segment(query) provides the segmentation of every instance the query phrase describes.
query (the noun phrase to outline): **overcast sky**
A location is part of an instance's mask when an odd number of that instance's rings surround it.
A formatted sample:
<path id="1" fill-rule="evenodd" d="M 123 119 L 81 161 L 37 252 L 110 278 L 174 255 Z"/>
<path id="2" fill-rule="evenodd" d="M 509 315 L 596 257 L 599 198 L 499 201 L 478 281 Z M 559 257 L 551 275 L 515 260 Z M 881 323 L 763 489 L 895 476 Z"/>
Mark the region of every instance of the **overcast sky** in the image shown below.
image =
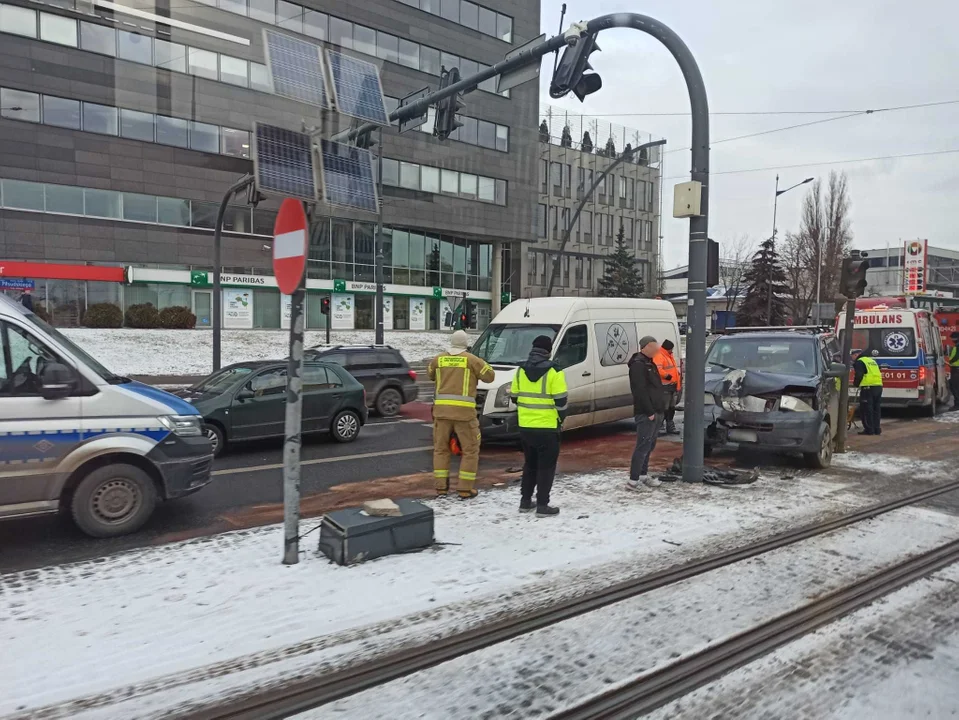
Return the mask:
<path id="1" fill-rule="evenodd" d="M 925 0 L 903 3 L 884 0 L 728 0 L 647 0 L 643 3 L 614 0 L 568 1 L 566 23 L 616 12 L 641 12 L 667 24 L 687 42 L 703 73 L 712 112 L 841 110 L 846 111 L 959 100 L 959 3 Z M 856 248 L 896 247 L 901 239 L 927 238 L 932 245 L 959 250 L 959 152 L 932 156 L 829 165 L 816 163 L 959 149 L 959 102 L 939 107 L 864 115 L 727 143 L 716 143 L 721 139 L 828 118 L 824 115 L 711 116 L 710 237 L 721 242 L 746 233 L 755 243 L 771 234 L 776 169 L 785 188 L 809 176 L 827 178 L 831 169 L 847 171 Z M 600 34 L 600 51 L 591 60 L 605 85 L 582 104 L 572 95 L 561 101 L 549 101 L 547 91 L 552 62 L 544 60 L 542 83 L 544 101 L 668 138 L 667 149 L 689 147 L 689 117 L 622 116 L 617 113 L 689 112 L 688 96 L 679 67 L 661 44 L 639 31 L 616 29 Z M 689 177 L 689 152 L 666 154 L 664 222 L 665 268 L 687 263 L 688 221 L 671 219 L 672 186 Z M 797 228 L 803 187 L 779 197 L 778 235 Z M 543 2 L 542 29 L 552 35 L 558 30 L 560 3 Z M 759 172 L 721 174 L 759 168 Z"/>

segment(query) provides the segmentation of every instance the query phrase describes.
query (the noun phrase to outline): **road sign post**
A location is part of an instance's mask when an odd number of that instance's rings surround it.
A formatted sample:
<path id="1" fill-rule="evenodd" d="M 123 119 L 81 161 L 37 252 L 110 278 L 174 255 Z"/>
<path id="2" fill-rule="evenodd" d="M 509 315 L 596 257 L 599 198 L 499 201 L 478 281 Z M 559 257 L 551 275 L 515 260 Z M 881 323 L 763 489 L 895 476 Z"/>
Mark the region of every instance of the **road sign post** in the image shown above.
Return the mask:
<path id="1" fill-rule="evenodd" d="M 303 303 L 305 290 L 303 282 L 307 251 L 308 223 L 302 202 L 287 197 L 282 204 L 274 227 L 273 270 L 281 293 L 291 296 L 291 310 L 287 380 L 287 394 L 283 456 L 284 542 L 283 563 L 289 565 L 298 563 L 299 541 L 300 468 L 302 421 L 302 378 L 304 323 Z"/>

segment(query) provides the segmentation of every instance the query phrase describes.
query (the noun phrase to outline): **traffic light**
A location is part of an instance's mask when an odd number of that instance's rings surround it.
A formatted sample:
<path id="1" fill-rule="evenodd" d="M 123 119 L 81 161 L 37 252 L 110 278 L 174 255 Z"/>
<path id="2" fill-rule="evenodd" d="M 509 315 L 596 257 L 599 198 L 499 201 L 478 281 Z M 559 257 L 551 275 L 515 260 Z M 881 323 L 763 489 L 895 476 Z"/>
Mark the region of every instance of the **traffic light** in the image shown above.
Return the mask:
<path id="1" fill-rule="evenodd" d="M 326 296 L 321 299 L 321 313 L 324 315 L 329 315 L 330 313 L 331 301 L 329 296 Z"/>
<path id="2" fill-rule="evenodd" d="M 719 243 L 711 239 L 707 240 L 707 276 L 706 287 L 714 287 L 718 285 L 720 281 L 719 263 L 720 263 Z"/>
<path id="3" fill-rule="evenodd" d="M 869 260 L 859 257 L 848 257 L 843 259 L 841 269 L 840 288 L 840 293 L 847 298 L 855 298 L 863 296 L 867 285 L 866 274 L 869 264 Z"/>
<path id="4" fill-rule="evenodd" d="M 461 310 L 460 319 L 460 323 L 461 329 L 466 329 L 472 327 L 473 315 L 473 310 L 471 302 L 464 300 Z"/>
<path id="5" fill-rule="evenodd" d="M 457 113 L 465 107 L 459 92 L 454 94 L 438 102 L 436 107 L 433 135 L 444 141 L 448 136 L 464 124 L 456 118 Z M 442 69 L 440 84 L 440 90 L 460 82 L 460 74 L 458 68 L 452 68 L 448 70 Z"/>
<path id="6" fill-rule="evenodd" d="M 603 82 L 598 74 L 586 74 L 585 71 L 593 69 L 588 61 L 590 54 L 600 50 L 596 43 L 596 33 L 582 37 L 573 36 L 564 50 L 562 57 L 553 75 L 549 89 L 550 96 L 557 99 L 563 97 L 572 91 L 581 102 L 586 96 L 600 90 Z"/>

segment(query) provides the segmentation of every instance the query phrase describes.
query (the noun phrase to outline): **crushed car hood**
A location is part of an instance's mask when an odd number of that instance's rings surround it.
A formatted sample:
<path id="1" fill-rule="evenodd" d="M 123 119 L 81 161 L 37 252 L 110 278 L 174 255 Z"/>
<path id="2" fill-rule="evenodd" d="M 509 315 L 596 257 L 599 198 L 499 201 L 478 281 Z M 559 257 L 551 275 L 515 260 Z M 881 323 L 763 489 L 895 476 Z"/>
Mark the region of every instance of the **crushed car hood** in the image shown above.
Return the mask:
<path id="1" fill-rule="evenodd" d="M 717 397 L 734 397 L 739 398 L 756 395 L 796 392 L 815 392 L 819 381 L 817 377 L 809 377 L 745 370 L 730 370 L 724 374 L 714 373 L 706 373 L 705 391 Z"/>

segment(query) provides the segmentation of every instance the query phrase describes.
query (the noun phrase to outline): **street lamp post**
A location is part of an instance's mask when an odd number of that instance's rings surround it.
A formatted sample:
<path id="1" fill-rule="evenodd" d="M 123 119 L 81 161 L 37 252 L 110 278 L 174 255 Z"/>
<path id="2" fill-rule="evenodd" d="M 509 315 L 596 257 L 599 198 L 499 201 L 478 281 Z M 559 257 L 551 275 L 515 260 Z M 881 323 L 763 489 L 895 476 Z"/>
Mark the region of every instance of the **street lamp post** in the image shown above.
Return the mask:
<path id="1" fill-rule="evenodd" d="M 777 222 L 778 198 L 779 196 L 795 188 L 813 181 L 814 178 L 810 177 L 794 185 L 782 190 L 779 189 L 779 176 L 777 173 L 776 178 L 776 186 L 774 200 L 774 209 L 773 220 L 772 241 L 775 243 L 777 229 L 776 220 Z M 773 285 L 771 273 L 767 283 L 767 325 L 772 325 L 771 319 L 772 309 Z M 817 302 L 818 300 L 818 289 L 817 291 Z"/>

